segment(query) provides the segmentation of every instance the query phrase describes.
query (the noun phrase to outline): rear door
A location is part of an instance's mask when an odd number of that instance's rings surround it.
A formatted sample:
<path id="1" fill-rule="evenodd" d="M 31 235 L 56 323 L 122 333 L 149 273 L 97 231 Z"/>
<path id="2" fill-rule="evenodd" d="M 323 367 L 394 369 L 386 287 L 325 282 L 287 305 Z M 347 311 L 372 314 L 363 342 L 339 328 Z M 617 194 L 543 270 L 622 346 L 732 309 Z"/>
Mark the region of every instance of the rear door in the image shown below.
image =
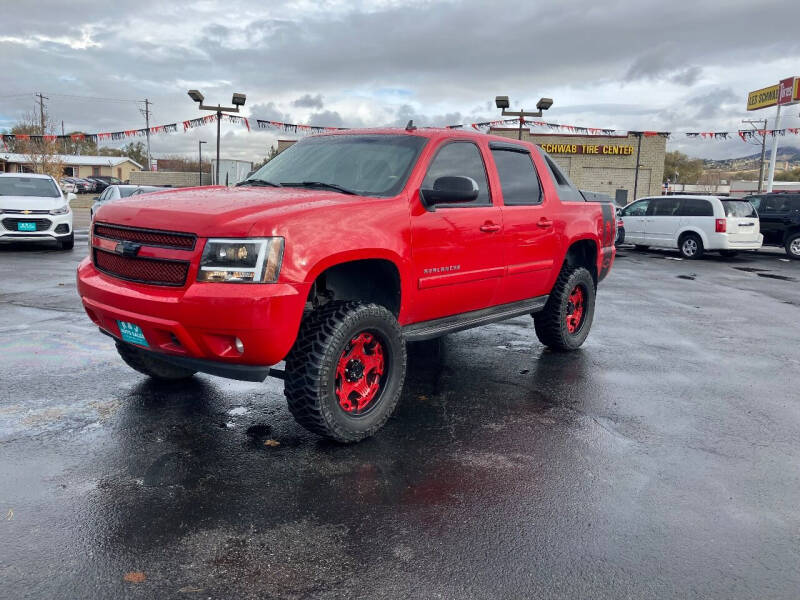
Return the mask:
<path id="1" fill-rule="evenodd" d="M 553 218 L 553 204 L 556 198 L 544 198 L 541 185 L 533 159 L 528 148 L 504 142 L 491 142 L 489 146 L 499 181 L 503 207 L 504 247 L 507 270 L 503 284 L 500 302 L 505 303 L 522 300 L 547 294 L 555 257 L 557 243 Z"/>
<path id="2" fill-rule="evenodd" d="M 621 211 L 621 215 L 624 222 L 625 234 L 625 241 L 634 244 L 645 244 L 645 224 L 646 216 L 651 200 L 646 198 L 632 203 Z"/>
<path id="3" fill-rule="evenodd" d="M 647 212 L 645 228 L 645 240 L 647 245 L 666 247 L 677 247 L 677 232 L 680 226 L 681 217 L 679 215 L 680 198 L 667 196 L 652 199 Z"/>
<path id="4" fill-rule="evenodd" d="M 437 178 L 447 176 L 463 176 L 472 178 L 478 184 L 479 194 L 475 201 L 463 204 L 439 205 L 429 210 L 423 206 L 417 191 L 412 202 L 411 225 L 413 266 L 415 273 L 417 296 L 411 307 L 410 316 L 413 323 L 489 307 L 496 304 L 505 270 L 502 218 L 499 198 L 495 199 L 489 187 L 484 154 L 489 148 L 481 149 L 473 141 L 445 141 L 437 148 L 428 166 L 421 188 L 430 189 Z"/>
<path id="5" fill-rule="evenodd" d="M 751 203 L 745 200 L 736 200 L 720 199 L 725 212 L 726 224 L 726 232 L 731 243 L 741 243 L 758 242 L 760 231 L 760 225 L 758 216 L 754 207 Z"/>

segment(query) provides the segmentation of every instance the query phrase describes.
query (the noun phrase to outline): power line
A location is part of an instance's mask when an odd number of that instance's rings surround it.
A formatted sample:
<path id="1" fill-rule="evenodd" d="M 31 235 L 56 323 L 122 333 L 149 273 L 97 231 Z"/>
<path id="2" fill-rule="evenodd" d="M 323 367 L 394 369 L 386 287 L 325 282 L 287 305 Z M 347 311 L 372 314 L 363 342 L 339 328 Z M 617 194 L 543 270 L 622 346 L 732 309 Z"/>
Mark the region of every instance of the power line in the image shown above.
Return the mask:
<path id="1" fill-rule="evenodd" d="M 46 92 L 53 96 L 86 100 L 86 99 L 93 100 L 109 102 L 134 103 L 142 103 L 143 101 L 138 100 L 114 98 L 99 97 L 93 96 L 89 96 L 65 94 Z M 29 94 L 20 94 L 15 96 L 24 96 Z M 150 104 L 154 104 L 151 101 Z"/>

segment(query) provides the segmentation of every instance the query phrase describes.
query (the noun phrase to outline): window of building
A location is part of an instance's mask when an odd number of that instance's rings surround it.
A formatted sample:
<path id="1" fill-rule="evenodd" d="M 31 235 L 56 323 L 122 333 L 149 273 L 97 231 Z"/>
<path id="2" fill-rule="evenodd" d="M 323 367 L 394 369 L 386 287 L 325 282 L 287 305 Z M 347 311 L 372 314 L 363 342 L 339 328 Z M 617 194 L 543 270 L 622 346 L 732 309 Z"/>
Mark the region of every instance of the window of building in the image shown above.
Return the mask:
<path id="1" fill-rule="evenodd" d="M 504 205 L 533 205 L 542 203 L 542 193 L 538 177 L 529 152 L 522 151 L 499 149 L 492 149 L 492 154 L 498 173 L 501 185 Z"/>
<path id="2" fill-rule="evenodd" d="M 94 166 L 92 168 L 92 175 L 94 176 L 98 176 L 101 174 L 101 170 L 100 167 Z"/>
<path id="3" fill-rule="evenodd" d="M 442 147 L 429 165 L 427 173 L 421 187 L 425 189 L 432 189 L 436 178 L 447 176 L 462 176 L 471 178 L 477 183 L 479 191 L 477 199 L 471 202 L 453 205 L 455 207 L 485 205 L 490 205 L 491 201 L 484 161 L 477 146 L 470 142 L 453 142 Z"/>

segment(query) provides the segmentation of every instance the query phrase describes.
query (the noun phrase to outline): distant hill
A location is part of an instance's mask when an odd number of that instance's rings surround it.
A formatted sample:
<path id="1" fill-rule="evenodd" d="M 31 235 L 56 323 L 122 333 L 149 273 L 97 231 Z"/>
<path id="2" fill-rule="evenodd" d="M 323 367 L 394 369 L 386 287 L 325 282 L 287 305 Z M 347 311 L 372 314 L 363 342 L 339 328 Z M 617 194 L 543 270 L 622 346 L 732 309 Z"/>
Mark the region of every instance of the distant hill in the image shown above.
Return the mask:
<path id="1" fill-rule="evenodd" d="M 746 168 L 750 163 L 757 162 L 760 158 L 760 150 L 751 154 L 740 157 L 716 160 L 710 159 L 704 159 L 704 167 L 707 169 L 717 169 Z M 800 163 L 800 148 L 793 146 L 779 146 L 777 152 L 777 160 L 776 164 L 787 161 L 790 163 Z M 771 148 L 770 140 L 768 138 L 767 143 L 767 151 L 766 158 L 769 159 Z"/>

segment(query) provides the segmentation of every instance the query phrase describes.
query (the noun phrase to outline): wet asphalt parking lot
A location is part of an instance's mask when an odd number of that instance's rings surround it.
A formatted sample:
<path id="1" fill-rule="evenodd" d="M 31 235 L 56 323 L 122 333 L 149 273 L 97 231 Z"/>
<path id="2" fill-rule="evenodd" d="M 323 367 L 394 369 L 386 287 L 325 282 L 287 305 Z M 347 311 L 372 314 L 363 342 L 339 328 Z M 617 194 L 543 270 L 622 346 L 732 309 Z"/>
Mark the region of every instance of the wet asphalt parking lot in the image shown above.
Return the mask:
<path id="1" fill-rule="evenodd" d="M 536 340 L 530 317 L 446 337 L 440 345 L 413 348 L 409 378 L 397 413 L 375 438 L 350 447 L 322 441 L 295 425 L 285 405 L 279 380 L 254 385 L 199 375 L 189 385 L 158 385 L 127 368 L 84 314 L 75 292 L 74 269 L 86 250 L 85 236 L 71 251 L 0 246 L 0 598 L 797 598 L 800 594 L 800 266 L 775 249 L 726 260 L 713 255 L 697 262 L 675 260 L 677 253 L 621 251 L 610 277 L 600 286 L 594 328 L 583 350 L 567 355 L 550 354 Z"/>

